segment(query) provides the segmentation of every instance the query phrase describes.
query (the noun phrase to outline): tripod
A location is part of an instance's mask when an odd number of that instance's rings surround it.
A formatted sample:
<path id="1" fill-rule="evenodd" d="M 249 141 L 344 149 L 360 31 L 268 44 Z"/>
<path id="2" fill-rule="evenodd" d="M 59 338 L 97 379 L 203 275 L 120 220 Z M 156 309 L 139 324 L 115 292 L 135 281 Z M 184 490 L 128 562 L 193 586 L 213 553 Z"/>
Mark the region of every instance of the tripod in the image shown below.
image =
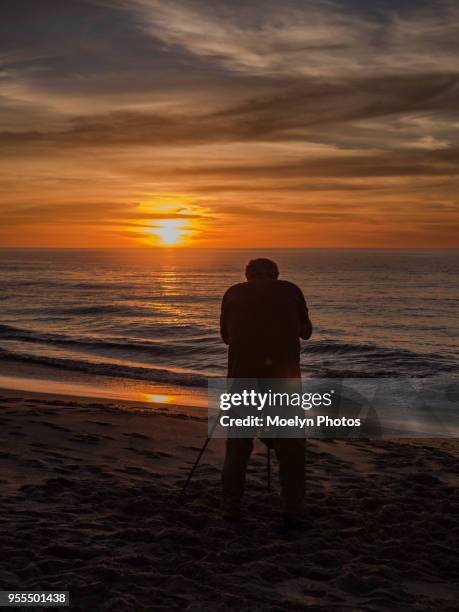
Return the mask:
<path id="1" fill-rule="evenodd" d="M 218 416 L 204 442 L 183 486 L 178 497 L 178 502 L 181 502 L 189 484 L 193 476 L 196 469 L 197 468 L 214 432 L 219 419 Z M 271 449 L 269 445 L 267 445 L 267 488 L 268 492 L 271 492 Z"/>

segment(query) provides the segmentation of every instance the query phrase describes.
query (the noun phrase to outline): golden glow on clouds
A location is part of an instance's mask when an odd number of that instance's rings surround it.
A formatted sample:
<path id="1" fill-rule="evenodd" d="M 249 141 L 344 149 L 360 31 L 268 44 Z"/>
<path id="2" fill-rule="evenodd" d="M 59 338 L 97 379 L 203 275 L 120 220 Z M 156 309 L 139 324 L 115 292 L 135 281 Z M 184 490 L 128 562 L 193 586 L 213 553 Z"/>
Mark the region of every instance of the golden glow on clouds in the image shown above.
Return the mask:
<path id="1" fill-rule="evenodd" d="M 227 0 L 211 3 L 200 0 L 118 0 L 114 2 L 61 2 L 57 12 L 53 3 L 8 3 L 5 20 L 8 33 L 0 45 L 0 247 L 125 247 L 143 245 L 163 247 L 457 247 L 459 207 L 457 181 L 459 157 L 459 124 L 457 113 L 459 6 L 450 0 L 441 0 L 419 8 L 416 2 L 379 1 L 377 12 L 368 3 L 340 0 L 333 2 L 290 0 L 278 2 Z M 87 23 L 105 23 L 108 27 L 89 33 Z"/>

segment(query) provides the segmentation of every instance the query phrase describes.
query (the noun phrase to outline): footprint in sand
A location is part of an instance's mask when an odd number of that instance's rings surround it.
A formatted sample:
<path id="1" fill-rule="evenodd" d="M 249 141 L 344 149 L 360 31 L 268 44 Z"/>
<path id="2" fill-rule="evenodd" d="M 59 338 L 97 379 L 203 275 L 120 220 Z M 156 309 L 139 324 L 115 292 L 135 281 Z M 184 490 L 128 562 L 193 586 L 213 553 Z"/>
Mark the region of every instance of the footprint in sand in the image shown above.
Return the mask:
<path id="1" fill-rule="evenodd" d="M 150 436 L 143 434 L 135 432 L 131 432 L 133 433 L 123 433 L 124 436 L 139 439 L 150 439 Z"/>
<path id="2" fill-rule="evenodd" d="M 32 423 L 41 425 L 50 429 L 53 429 L 57 431 L 66 432 L 71 432 L 71 430 L 67 428 L 57 424 L 46 421 L 42 421 L 34 419 L 30 419 L 29 422 Z"/>
<path id="3" fill-rule="evenodd" d="M 125 447 L 126 449 L 127 450 L 141 456 L 156 459 L 163 457 L 169 457 L 173 456 L 171 454 L 159 451 L 145 450 L 138 449 L 129 447 Z"/>
<path id="4" fill-rule="evenodd" d="M 96 444 L 100 442 L 101 440 L 100 436 L 89 434 L 74 434 L 70 439 L 70 440 L 81 443 L 88 444 Z"/>
<path id="5" fill-rule="evenodd" d="M 101 426 L 108 427 L 113 427 L 113 424 L 109 422 L 98 421 L 94 420 L 86 420 L 87 423 L 89 423 Z"/>
<path id="6" fill-rule="evenodd" d="M 81 469 L 82 469 L 82 467 L 76 464 L 67 464 L 62 467 L 69 471 L 77 471 Z"/>

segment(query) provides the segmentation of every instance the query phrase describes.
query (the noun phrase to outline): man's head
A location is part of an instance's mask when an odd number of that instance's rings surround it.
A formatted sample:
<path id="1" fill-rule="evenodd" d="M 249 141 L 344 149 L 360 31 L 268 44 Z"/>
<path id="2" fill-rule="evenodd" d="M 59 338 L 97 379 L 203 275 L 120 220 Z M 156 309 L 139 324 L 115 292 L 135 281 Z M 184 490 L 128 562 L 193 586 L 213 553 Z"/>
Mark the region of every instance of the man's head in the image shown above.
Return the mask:
<path id="1" fill-rule="evenodd" d="M 277 264 L 271 260 L 264 258 L 252 259 L 247 265 L 245 271 L 247 280 L 249 281 L 257 279 L 272 279 L 274 280 L 278 278 L 279 272 Z"/>

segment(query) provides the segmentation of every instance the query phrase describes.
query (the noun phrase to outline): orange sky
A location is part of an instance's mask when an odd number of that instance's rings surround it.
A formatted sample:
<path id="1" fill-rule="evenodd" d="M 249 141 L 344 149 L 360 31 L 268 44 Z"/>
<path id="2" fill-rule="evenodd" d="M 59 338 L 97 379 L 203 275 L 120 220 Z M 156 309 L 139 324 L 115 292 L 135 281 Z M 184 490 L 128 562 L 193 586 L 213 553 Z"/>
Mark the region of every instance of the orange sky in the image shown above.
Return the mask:
<path id="1" fill-rule="evenodd" d="M 454 3 L 442 1 L 421 9 L 417 2 L 407 2 L 402 10 L 393 0 L 380 3 L 377 11 L 362 2 L 348 0 L 334 6 L 321 2 L 222 2 L 211 6 L 203 1 L 112 0 L 102 3 L 91 0 L 12 3 L 0 25 L 0 247 L 99 247 L 160 245 L 242 247 L 458 247 L 458 38 L 459 9 Z"/>

